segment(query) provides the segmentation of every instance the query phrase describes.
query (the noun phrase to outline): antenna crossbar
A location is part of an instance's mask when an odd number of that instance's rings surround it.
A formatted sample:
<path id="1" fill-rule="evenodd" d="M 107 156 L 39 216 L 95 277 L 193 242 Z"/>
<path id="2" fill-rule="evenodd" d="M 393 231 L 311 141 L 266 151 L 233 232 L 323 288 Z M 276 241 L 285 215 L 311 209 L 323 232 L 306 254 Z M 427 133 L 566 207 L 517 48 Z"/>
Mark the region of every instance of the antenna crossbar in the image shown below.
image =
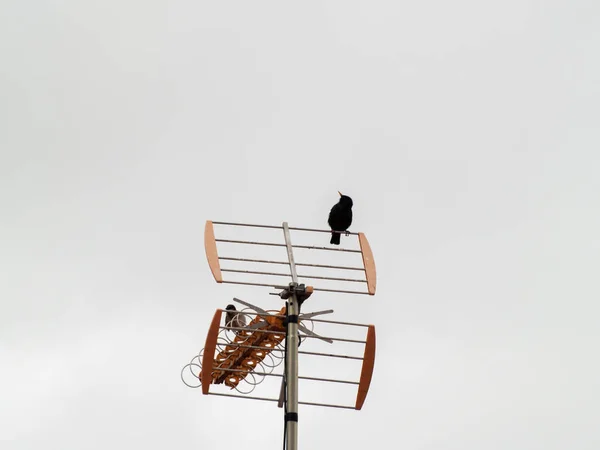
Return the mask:
<path id="1" fill-rule="evenodd" d="M 220 393 L 213 392 L 209 392 L 208 395 L 211 395 L 229 397 L 246 399 L 276 402 L 279 400 L 274 398 L 260 397 L 244 395 L 239 395 Z M 320 403 L 310 402 L 305 402 L 299 401 L 298 404 L 314 406 L 329 407 L 335 408 L 350 409 L 354 410 L 358 408 L 352 406 L 340 405 Z"/>
<path id="2" fill-rule="evenodd" d="M 321 268 L 336 269 L 345 270 L 351 270 L 364 272 L 365 271 L 364 267 L 339 266 L 335 265 L 312 264 L 308 263 L 300 263 L 296 262 L 296 266 L 310 267 Z M 220 260 L 261 263 L 270 264 L 289 265 L 289 262 L 285 261 L 276 261 L 256 259 L 241 258 L 231 257 L 219 257 Z"/>
<path id="3" fill-rule="evenodd" d="M 263 330 L 259 328 L 260 329 L 252 330 L 252 333 L 262 334 L 263 333 L 283 335 L 287 334 L 286 333 L 285 331 L 279 331 Z M 248 328 L 239 327 L 225 326 L 220 326 L 219 329 L 226 329 L 231 330 L 244 331 L 249 332 Z"/>
<path id="4" fill-rule="evenodd" d="M 326 337 L 318 336 L 320 337 L 309 335 L 303 334 L 302 337 L 305 338 L 311 338 L 328 339 L 334 341 L 365 344 L 367 341 L 342 338 L 338 338 Z M 261 334 L 263 333 L 279 335 L 284 335 L 287 333 L 284 331 L 275 331 L 267 330 L 257 329 L 252 331 L 254 333 Z M 218 329 L 224 329 L 244 331 L 248 331 L 247 328 L 224 326 L 219 326 Z"/>
<path id="5" fill-rule="evenodd" d="M 312 275 L 298 274 L 298 278 L 316 279 L 336 281 L 343 281 L 352 282 L 367 283 L 367 280 L 361 279 L 348 278 L 332 277 L 328 277 Z M 222 272 L 240 273 L 251 274 L 263 275 L 276 276 L 290 276 L 286 273 L 277 272 L 273 272 L 255 271 L 249 270 L 233 269 L 221 268 Z"/>
<path id="6" fill-rule="evenodd" d="M 373 295 L 369 292 L 360 291 L 346 290 L 329 289 L 323 288 L 317 288 L 313 287 L 313 291 L 320 291 L 340 293 L 356 294 L 365 295 Z M 239 284 L 253 285 L 264 286 L 272 286 L 270 285 L 266 285 L 254 283 L 236 282 L 232 282 L 230 283 Z M 279 295 L 279 293 L 269 293 L 269 295 Z M 223 283 L 227 283 L 227 281 L 223 281 Z M 281 286 L 276 288 L 281 289 Z"/>
<path id="7" fill-rule="evenodd" d="M 340 252 L 357 253 L 361 254 L 361 250 L 348 249 L 342 248 L 334 248 L 317 246 L 301 245 L 294 245 L 293 248 L 298 248 L 314 250 L 320 250 L 329 251 Z"/>
<path id="8" fill-rule="evenodd" d="M 335 324 L 362 327 L 367 327 L 373 326 L 370 324 L 363 324 L 347 322 L 339 321 L 335 321 L 323 319 L 310 319 L 311 321 L 318 322 Z"/>
<path id="9" fill-rule="evenodd" d="M 358 385 L 361 383 L 353 381 L 334 379 L 314 377 L 298 376 L 298 379 L 302 379 L 314 381 L 329 382 L 347 384 Z M 285 376 L 282 374 L 277 374 L 266 372 L 258 372 L 254 370 L 250 373 L 257 375 L 266 376 L 281 377 Z M 220 371 L 229 372 L 235 372 L 248 373 L 248 371 L 243 369 L 219 368 Z"/>
<path id="10" fill-rule="evenodd" d="M 329 357 L 347 359 L 357 360 L 361 360 L 365 359 L 363 357 L 359 357 L 347 355 L 332 354 L 328 353 L 314 352 L 300 351 L 297 353 L 302 354 Z"/>
<path id="11" fill-rule="evenodd" d="M 231 284 L 246 285 L 253 286 L 270 287 L 276 289 L 283 290 L 281 289 L 285 289 L 289 286 L 270 284 L 263 283 L 247 282 L 236 281 L 226 280 L 222 280 L 221 283 L 227 284 Z"/>
<path id="12" fill-rule="evenodd" d="M 251 224 L 245 223 L 221 222 L 217 221 L 213 221 L 213 224 L 218 225 L 234 226 L 247 227 L 259 228 L 272 229 L 282 229 L 282 226 L 268 225 Z M 317 232 L 326 233 L 330 233 L 333 231 L 338 231 L 338 232 L 350 235 L 357 235 L 360 233 L 346 231 L 342 231 L 327 229 L 318 229 L 298 227 L 288 227 L 289 230 L 296 231 Z"/>
<path id="13" fill-rule="evenodd" d="M 227 239 L 215 238 L 215 241 L 218 242 L 238 244 L 255 245 L 269 246 L 280 247 L 287 247 L 287 244 L 259 241 L 255 241 L 237 240 Z M 334 251 L 338 252 L 361 253 L 361 250 L 350 249 L 340 248 L 334 248 L 317 246 L 301 245 L 292 245 L 293 248 L 298 248 L 316 250 Z"/>
<path id="14" fill-rule="evenodd" d="M 303 354 L 317 356 L 329 357 L 347 359 L 358 360 L 362 360 L 365 358 L 354 356 L 328 353 L 316 352 L 303 351 L 299 350 L 298 353 Z M 286 350 L 282 348 L 256 346 L 248 345 L 237 343 L 232 342 L 226 345 L 232 347 L 248 348 L 260 350 L 271 351 L 283 352 Z"/>
<path id="15" fill-rule="evenodd" d="M 222 280 L 221 283 L 228 284 L 246 285 L 251 286 L 269 287 L 280 290 L 286 289 L 288 286 L 272 284 L 265 283 L 247 282 L 226 280 Z M 357 294 L 364 295 L 373 295 L 369 292 L 361 291 L 346 290 L 336 289 L 323 288 L 313 287 L 314 292 L 315 291 L 329 292 L 340 293 Z M 273 295 L 280 295 L 277 293 L 273 293 Z"/>
<path id="16" fill-rule="evenodd" d="M 215 239 L 216 242 L 231 243 L 239 244 L 256 245 L 271 246 L 282 247 L 286 247 L 286 245 L 284 244 L 268 242 L 252 241 L 239 240 L 223 239 Z"/>
<path id="17" fill-rule="evenodd" d="M 314 287 L 313 290 L 316 291 L 328 292 L 341 293 L 355 294 L 366 295 L 373 295 L 369 292 L 360 291 L 346 290 L 331 289 L 325 288 L 320 288 Z"/>
<path id="18" fill-rule="evenodd" d="M 302 335 L 303 338 L 311 338 L 328 339 L 334 341 L 346 342 L 350 343 L 365 344 L 367 343 L 367 341 L 342 338 L 322 337 L 313 336 L 309 335 Z"/>

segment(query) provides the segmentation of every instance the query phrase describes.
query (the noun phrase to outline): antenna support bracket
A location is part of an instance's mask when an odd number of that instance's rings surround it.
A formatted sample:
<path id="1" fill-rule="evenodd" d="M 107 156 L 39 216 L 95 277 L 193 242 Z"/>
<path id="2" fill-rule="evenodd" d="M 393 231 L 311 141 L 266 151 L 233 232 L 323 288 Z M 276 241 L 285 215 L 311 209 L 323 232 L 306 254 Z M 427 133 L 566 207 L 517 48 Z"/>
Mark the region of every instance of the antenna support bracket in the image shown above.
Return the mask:
<path id="1" fill-rule="evenodd" d="M 300 305 L 313 294 L 313 286 L 305 286 L 305 284 L 299 284 L 292 281 L 287 288 L 286 288 L 278 294 L 281 298 L 285 300 L 289 299 L 292 295 L 296 295 L 297 300 Z"/>

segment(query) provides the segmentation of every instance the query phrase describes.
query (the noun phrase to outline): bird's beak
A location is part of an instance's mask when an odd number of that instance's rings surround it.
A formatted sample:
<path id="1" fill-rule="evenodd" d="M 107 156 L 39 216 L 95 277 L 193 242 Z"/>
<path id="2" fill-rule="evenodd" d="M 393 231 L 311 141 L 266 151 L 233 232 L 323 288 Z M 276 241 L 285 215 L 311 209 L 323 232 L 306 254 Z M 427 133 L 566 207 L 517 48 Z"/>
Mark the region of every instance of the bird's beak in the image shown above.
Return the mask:
<path id="1" fill-rule="evenodd" d="M 342 193 L 338 191 L 338 193 L 341 197 L 342 195 Z"/>

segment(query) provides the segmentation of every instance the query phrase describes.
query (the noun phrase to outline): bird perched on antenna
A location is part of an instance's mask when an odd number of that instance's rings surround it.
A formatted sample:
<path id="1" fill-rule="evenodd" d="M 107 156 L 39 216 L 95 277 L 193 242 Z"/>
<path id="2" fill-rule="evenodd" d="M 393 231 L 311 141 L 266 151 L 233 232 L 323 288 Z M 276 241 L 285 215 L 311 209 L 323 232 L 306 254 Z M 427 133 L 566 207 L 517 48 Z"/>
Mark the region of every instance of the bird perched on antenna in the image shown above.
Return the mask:
<path id="1" fill-rule="evenodd" d="M 236 308 L 233 304 L 229 304 L 226 308 L 227 311 L 225 319 L 225 325 L 228 329 L 230 327 L 237 328 L 242 328 L 246 327 L 246 319 L 243 313 L 237 312 Z M 238 335 L 242 330 L 233 330 Z"/>
<path id="2" fill-rule="evenodd" d="M 351 198 L 338 191 L 340 198 L 338 203 L 333 206 L 329 214 L 328 223 L 332 230 L 330 244 L 340 245 L 340 238 L 341 234 L 338 232 L 344 232 L 345 230 L 347 236 L 348 234 L 347 230 L 352 223 L 352 210 L 353 202 Z"/>

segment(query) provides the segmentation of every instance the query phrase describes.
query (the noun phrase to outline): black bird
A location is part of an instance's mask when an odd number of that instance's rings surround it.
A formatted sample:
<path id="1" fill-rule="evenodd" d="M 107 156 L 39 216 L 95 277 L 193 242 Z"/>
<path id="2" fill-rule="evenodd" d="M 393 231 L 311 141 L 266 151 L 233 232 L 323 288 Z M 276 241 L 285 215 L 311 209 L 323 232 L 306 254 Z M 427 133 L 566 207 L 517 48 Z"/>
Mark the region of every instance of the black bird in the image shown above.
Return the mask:
<path id="1" fill-rule="evenodd" d="M 337 231 L 346 231 L 352 223 L 352 212 L 353 200 L 348 196 L 344 195 L 338 191 L 340 198 L 339 202 L 333 206 L 329 214 L 328 223 L 332 230 L 330 244 L 340 245 L 340 238 L 341 234 Z"/>
<path id="2" fill-rule="evenodd" d="M 226 308 L 227 312 L 226 314 L 225 323 L 227 328 L 231 327 L 236 328 L 242 328 L 246 327 L 246 321 L 245 316 L 241 313 L 237 312 L 236 308 L 233 304 L 229 304 Z M 241 330 L 234 330 L 236 334 L 240 334 Z"/>

